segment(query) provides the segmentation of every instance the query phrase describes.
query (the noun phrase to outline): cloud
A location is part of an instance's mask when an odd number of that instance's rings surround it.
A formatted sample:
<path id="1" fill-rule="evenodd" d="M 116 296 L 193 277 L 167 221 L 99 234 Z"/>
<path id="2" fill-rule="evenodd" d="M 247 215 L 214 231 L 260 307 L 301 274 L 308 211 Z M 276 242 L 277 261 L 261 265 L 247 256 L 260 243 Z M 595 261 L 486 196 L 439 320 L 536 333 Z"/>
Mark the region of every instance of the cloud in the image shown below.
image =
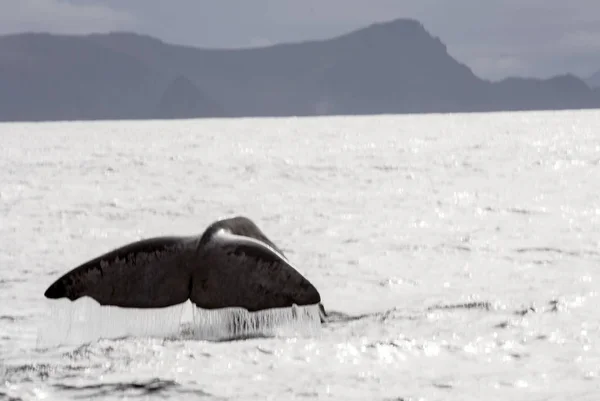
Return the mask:
<path id="1" fill-rule="evenodd" d="M 73 3 L 62 0 L 3 0 L 0 18 L 0 33 L 4 34 L 27 31 L 80 34 L 80 33 L 101 32 L 112 30 L 126 29 L 135 25 L 135 18 L 130 14 L 101 5 L 83 2 Z"/>
<path id="2" fill-rule="evenodd" d="M 557 42 L 557 47 L 566 52 L 574 53 L 589 52 L 600 52 L 600 30 L 598 31 L 574 30 L 576 31 L 568 32 Z"/>

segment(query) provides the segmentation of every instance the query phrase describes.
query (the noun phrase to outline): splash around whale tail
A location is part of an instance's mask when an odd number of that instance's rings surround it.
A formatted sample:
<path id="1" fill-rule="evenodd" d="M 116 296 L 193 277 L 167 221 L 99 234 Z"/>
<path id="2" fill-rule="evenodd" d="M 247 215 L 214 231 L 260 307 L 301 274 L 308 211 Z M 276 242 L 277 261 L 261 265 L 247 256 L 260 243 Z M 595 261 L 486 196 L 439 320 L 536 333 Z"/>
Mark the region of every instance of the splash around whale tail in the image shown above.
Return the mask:
<path id="1" fill-rule="evenodd" d="M 159 237 L 136 242 L 117 249 L 89 261 L 68 272 L 53 283 L 45 292 L 45 296 L 52 299 L 67 298 L 73 301 L 86 295 L 101 304 L 131 308 L 159 308 L 180 304 L 190 299 L 196 306 L 206 309 L 240 307 L 252 311 L 275 308 L 321 304 L 320 294 L 313 285 L 294 268 L 278 249 L 274 249 L 271 244 L 249 236 L 233 234 L 233 230 L 226 227 L 212 231 L 209 237 Z"/>

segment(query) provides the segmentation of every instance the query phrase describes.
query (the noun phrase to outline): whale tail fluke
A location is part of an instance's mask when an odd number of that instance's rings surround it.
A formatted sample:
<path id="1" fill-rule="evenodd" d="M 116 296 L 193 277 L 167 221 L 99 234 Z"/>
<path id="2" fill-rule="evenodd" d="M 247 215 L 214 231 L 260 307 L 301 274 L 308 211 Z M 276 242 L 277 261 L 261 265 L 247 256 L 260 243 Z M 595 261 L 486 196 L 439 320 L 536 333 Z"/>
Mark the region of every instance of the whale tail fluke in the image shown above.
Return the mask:
<path id="1" fill-rule="evenodd" d="M 201 237 L 158 237 L 135 242 L 102 255 L 71 270 L 54 282 L 43 294 L 50 299 L 66 298 L 73 300 L 87 296 L 101 304 L 130 308 L 159 308 L 184 303 L 189 299 L 198 307 L 208 309 L 239 307 L 252 311 L 268 309 L 321 304 L 320 294 L 313 285 L 294 268 L 284 255 L 251 220 L 242 216 L 218 221 L 210 225 Z"/>

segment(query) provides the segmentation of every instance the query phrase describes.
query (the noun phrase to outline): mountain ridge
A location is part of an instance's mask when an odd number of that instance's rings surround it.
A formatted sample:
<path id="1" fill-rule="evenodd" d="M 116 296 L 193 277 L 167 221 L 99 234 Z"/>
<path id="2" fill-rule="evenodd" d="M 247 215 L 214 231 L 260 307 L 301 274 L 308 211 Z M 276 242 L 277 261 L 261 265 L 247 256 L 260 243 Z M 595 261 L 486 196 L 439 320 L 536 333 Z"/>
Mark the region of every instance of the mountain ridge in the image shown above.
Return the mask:
<path id="1" fill-rule="evenodd" d="M 546 79 L 510 77 L 497 82 L 481 79 L 465 64 L 452 57 L 442 41 L 429 33 L 418 20 L 398 19 L 371 25 L 330 38 L 239 49 L 219 49 L 170 44 L 152 36 L 119 31 L 102 34 L 73 35 L 38 33 L 25 33 L 0 36 L 0 121 L 36 121 L 45 120 L 295 116 L 361 114 L 383 114 L 575 109 L 600 107 L 600 92 L 591 89 L 585 81 L 571 74 L 564 74 Z"/>

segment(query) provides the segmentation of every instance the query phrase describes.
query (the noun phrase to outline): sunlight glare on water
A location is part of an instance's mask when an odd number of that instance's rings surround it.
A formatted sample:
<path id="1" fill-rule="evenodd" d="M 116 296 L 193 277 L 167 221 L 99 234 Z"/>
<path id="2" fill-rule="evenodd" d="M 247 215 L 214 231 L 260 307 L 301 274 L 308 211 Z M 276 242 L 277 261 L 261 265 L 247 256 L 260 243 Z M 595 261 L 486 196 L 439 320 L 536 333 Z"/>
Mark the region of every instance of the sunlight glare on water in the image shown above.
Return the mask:
<path id="1" fill-rule="evenodd" d="M 600 319 L 598 290 L 600 253 L 600 111 L 517 113 L 263 119 L 0 124 L 0 377 L 0 399 L 154 398 L 243 400 L 300 398 L 354 400 L 597 400 L 600 376 Z M 234 309 L 218 315 L 183 305 L 159 311 L 135 311 L 101 307 L 90 300 L 50 302 L 43 297 L 44 290 L 65 271 L 123 244 L 152 236 L 200 234 L 215 219 L 236 214 L 250 216 L 319 290 L 329 318 L 318 325 L 318 310 L 309 308 L 297 315 L 307 330 L 270 330 L 273 319 L 288 326 L 291 310 L 248 316 Z M 253 329 L 266 322 L 268 336 L 262 336 Z"/>

